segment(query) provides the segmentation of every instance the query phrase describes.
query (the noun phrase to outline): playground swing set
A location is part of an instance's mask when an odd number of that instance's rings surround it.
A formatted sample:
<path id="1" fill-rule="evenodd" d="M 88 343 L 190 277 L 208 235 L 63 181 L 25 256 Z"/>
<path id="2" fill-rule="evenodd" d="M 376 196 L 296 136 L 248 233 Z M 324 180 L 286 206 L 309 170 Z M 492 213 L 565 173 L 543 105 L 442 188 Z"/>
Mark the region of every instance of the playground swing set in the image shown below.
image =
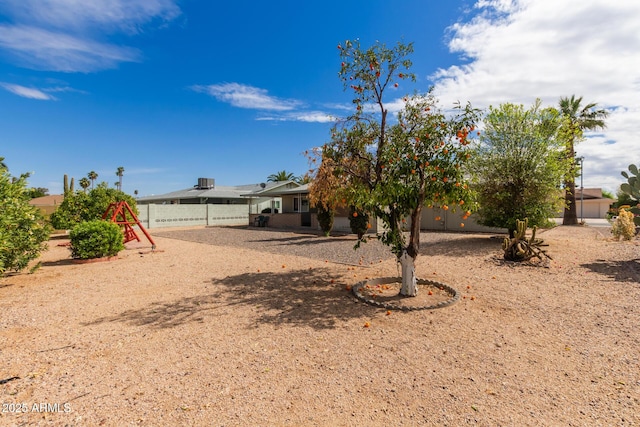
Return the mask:
<path id="1" fill-rule="evenodd" d="M 119 225 L 124 227 L 124 243 L 125 243 L 135 240 L 139 242 L 142 241 L 132 226 L 137 225 L 151 244 L 151 249 L 153 252 L 156 248 L 156 244 L 126 201 L 120 201 L 111 203 L 101 218 L 106 220 L 106 219 Z"/>

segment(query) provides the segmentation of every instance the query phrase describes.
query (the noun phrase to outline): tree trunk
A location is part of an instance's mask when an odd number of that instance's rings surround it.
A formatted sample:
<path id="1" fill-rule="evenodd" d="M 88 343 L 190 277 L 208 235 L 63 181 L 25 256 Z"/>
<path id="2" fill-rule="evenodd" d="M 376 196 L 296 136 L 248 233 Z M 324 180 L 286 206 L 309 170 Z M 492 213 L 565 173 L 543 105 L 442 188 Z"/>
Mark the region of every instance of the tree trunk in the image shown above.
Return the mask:
<path id="1" fill-rule="evenodd" d="M 575 192 L 575 176 L 572 171 L 570 178 L 569 176 L 565 183 L 565 202 L 566 206 L 564 211 L 563 220 L 563 225 L 578 225 Z M 569 159 L 575 159 L 574 143 L 571 141 L 568 146 L 567 154 Z"/>
<path id="2" fill-rule="evenodd" d="M 415 273 L 415 259 L 409 255 L 406 250 L 403 250 L 402 255 L 398 259 L 402 269 L 402 286 L 400 291 L 400 295 L 405 296 L 409 296 L 413 297 L 417 296 L 417 281 Z"/>
<path id="3" fill-rule="evenodd" d="M 577 215 L 577 211 L 575 193 L 575 182 L 567 182 L 565 185 L 565 189 L 566 193 L 565 198 L 565 202 L 567 206 L 564 211 L 563 221 L 563 225 L 578 225 Z"/>

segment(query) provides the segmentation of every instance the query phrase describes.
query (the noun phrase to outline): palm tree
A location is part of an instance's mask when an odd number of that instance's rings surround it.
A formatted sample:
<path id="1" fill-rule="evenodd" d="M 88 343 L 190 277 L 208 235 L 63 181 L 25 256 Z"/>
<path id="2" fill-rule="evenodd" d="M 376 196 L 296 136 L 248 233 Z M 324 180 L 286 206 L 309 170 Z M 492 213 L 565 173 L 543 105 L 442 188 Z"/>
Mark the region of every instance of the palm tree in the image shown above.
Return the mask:
<path id="1" fill-rule="evenodd" d="M 286 171 L 285 169 L 274 174 L 272 174 L 267 177 L 267 181 L 270 182 L 274 182 L 285 181 L 294 180 L 296 176 L 292 173 Z"/>
<path id="2" fill-rule="evenodd" d="M 311 175 L 307 173 L 302 176 L 298 177 L 296 180 L 298 183 L 302 185 L 311 183 L 312 179 Z"/>
<path id="3" fill-rule="evenodd" d="M 574 94 L 570 98 L 564 97 L 559 100 L 560 113 L 569 127 L 566 142 L 566 155 L 568 159 L 575 159 L 575 145 L 580 139 L 584 131 L 591 131 L 606 128 L 605 119 L 608 115 L 607 111 L 603 109 L 596 109 L 597 103 L 590 103 L 582 107 L 582 97 L 576 98 Z M 565 177 L 565 198 L 566 206 L 563 219 L 563 225 L 574 225 L 578 224 L 577 215 L 575 193 L 575 175 L 573 172 Z"/>
<path id="4" fill-rule="evenodd" d="M 118 190 L 122 191 L 122 180 L 124 169 L 125 168 L 121 166 L 117 168 L 116 175 L 117 176 L 119 177 L 119 180 L 117 184 Z"/>
<path id="5" fill-rule="evenodd" d="M 90 171 L 87 176 L 91 181 L 91 187 L 93 190 L 94 186 L 94 181 L 97 179 L 98 175 L 95 171 Z"/>
<path id="6" fill-rule="evenodd" d="M 79 185 L 81 186 L 85 193 L 87 189 L 91 184 L 90 180 L 86 177 L 84 177 L 79 180 Z"/>

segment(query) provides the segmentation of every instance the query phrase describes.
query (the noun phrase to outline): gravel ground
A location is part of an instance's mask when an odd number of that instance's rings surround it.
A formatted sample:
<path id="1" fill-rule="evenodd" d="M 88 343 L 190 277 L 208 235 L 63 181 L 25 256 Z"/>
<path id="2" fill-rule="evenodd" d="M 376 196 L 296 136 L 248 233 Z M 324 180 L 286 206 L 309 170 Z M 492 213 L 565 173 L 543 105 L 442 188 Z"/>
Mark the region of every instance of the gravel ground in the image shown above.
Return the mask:
<path id="1" fill-rule="evenodd" d="M 420 276 L 456 287 L 462 295 L 458 303 L 436 310 L 410 312 L 390 311 L 357 302 L 346 288 L 367 278 L 394 277 L 398 271 L 393 256 L 376 242 L 363 245 L 364 252 L 353 252 L 353 236 L 324 237 L 271 230 L 224 228 L 151 231 L 159 250 L 151 252 L 148 244 L 129 244 L 115 261 L 73 264 L 63 240 L 53 240 L 41 259 L 42 267 L 34 273 L 0 277 L 0 426 L 127 426 L 131 425 L 250 426 L 463 426 L 640 426 L 640 242 L 612 242 L 604 231 L 588 227 L 558 227 L 542 233 L 554 261 L 517 264 L 502 261 L 499 240 L 480 234 L 425 233 L 417 270 Z"/>
<path id="2" fill-rule="evenodd" d="M 372 235 L 366 243 L 362 243 L 359 249 L 353 250 L 358 238 L 354 235 L 338 235 L 327 237 L 320 234 L 301 231 L 285 231 L 274 229 L 235 227 L 211 227 L 192 229 L 176 229 L 169 231 L 157 231 L 156 235 L 170 238 L 219 246 L 251 249 L 256 251 L 305 257 L 318 260 L 327 260 L 334 263 L 354 265 L 370 265 L 385 260 L 395 260 L 395 256 Z M 474 246 L 474 250 L 478 245 L 484 248 L 494 247 L 502 241 L 486 239 L 493 236 L 461 233 L 426 232 L 421 234 L 421 251 L 423 255 L 440 250 L 453 251 L 463 256 L 466 247 Z"/>

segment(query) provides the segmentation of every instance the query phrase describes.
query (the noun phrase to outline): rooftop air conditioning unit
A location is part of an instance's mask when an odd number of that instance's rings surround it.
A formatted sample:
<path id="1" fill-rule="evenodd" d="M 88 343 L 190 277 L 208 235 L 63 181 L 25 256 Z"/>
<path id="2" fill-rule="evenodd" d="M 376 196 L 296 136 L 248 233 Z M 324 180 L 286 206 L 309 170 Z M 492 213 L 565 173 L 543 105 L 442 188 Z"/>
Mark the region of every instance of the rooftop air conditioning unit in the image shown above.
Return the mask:
<path id="1" fill-rule="evenodd" d="M 198 189 L 211 189 L 215 187 L 215 180 L 212 178 L 198 178 Z"/>

